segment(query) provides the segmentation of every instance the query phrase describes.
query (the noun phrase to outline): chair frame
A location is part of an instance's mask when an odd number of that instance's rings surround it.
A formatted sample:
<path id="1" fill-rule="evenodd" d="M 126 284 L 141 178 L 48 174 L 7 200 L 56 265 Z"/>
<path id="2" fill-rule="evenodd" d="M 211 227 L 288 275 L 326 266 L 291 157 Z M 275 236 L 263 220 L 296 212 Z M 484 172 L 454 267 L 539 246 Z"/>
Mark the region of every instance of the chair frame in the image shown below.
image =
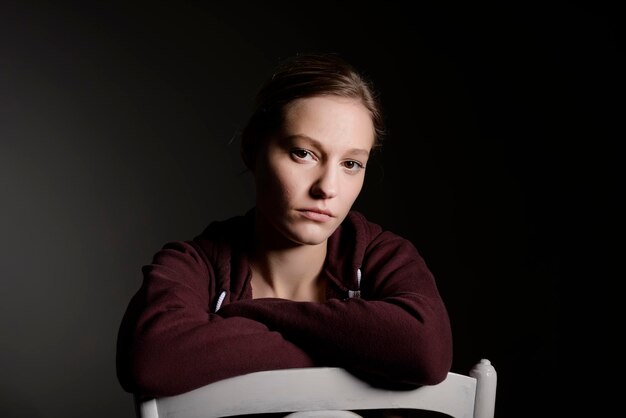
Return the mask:
<path id="1" fill-rule="evenodd" d="M 213 383 L 179 395 L 140 401 L 136 399 L 138 418 L 215 418 L 264 413 L 282 413 L 286 416 L 295 412 L 310 411 L 321 411 L 319 416 L 323 416 L 322 411 L 355 411 L 369 409 L 409 409 L 441 412 L 455 418 L 494 418 L 497 375 L 489 360 L 483 359 L 466 375 L 450 372 L 444 381 L 436 385 L 423 386 L 408 390 L 392 390 L 374 387 L 363 381 L 341 368 L 321 367 L 264 371 L 238 376 Z"/>

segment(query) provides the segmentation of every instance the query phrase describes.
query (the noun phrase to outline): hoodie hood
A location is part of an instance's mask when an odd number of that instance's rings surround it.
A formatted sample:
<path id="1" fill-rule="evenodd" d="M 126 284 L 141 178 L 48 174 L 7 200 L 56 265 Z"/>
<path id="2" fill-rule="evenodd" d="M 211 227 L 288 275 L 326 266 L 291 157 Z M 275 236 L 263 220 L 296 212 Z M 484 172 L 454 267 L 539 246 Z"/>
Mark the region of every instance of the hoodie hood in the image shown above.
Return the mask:
<path id="1" fill-rule="evenodd" d="M 206 258 L 207 265 L 213 268 L 214 280 L 209 280 L 213 285 L 209 291 L 216 310 L 230 301 L 253 298 L 250 283 L 251 275 L 248 257 L 252 242 L 254 227 L 254 207 L 244 215 L 233 217 L 226 220 L 213 222 L 199 235 L 192 241 Z M 370 222 L 359 212 L 351 211 L 340 225 L 328 239 L 328 247 L 323 273 L 328 278 L 327 298 L 341 298 L 360 297 L 360 283 L 365 275 L 361 268 L 368 246 L 381 231 L 379 226 Z"/>

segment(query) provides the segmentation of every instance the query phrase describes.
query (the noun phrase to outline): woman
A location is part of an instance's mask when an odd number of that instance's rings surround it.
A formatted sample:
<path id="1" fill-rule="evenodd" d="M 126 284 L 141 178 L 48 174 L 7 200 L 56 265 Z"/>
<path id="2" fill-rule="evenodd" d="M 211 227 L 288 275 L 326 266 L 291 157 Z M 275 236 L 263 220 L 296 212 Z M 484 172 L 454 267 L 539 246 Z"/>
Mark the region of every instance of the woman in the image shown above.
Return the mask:
<path id="1" fill-rule="evenodd" d="M 318 366 L 340 366 L 376 384 L 414 385 L 441 383 L 452 365 L 452 342 L 449 318 L 434 279 L 415 247 L 407 240 L 376 225 L 351 208 L 361 190 L 369 157 L 380 145 L 383 128 L 379 105 L 369 82 L 337 55 L 300 54 L 283 62 L 259 92 L 257 106 L 242 135 L 242 157 L 255 179 L 257 205 L 245 214 L 212 223 L 193 240 L 167 243 L 154 257 L 152 263 L 143 267 L 144 283 L 131 300 L 120 327 L 117 358 L 118 377 L 125 390 L 143 396 L 165 396 L 179 394 L 224 378 L 264 370 Z"/>

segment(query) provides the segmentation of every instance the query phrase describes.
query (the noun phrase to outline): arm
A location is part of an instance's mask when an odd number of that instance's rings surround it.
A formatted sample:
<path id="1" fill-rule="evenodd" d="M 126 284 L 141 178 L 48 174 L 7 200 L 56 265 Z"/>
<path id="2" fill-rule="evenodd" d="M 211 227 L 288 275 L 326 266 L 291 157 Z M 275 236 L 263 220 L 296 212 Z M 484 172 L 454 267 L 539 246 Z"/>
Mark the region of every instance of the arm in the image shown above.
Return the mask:
<path id="1" fill-rule="evenodd" d="M 226 316 L 252 318 L 265 324 L 271 329 L 279 332 L 324 363 L 343 367 L 373 378 L 398 383 L 417 385 L 438 383 L 444 379 L 450 369 L 452 360 L 452 339 L 448 314 L 437 290 L 434 279 L 417 250 L 407 241 L 397 237 L 383 238 L 374 243 L 363 266 L 363 299 L 331 299 L 324 303 L 298 302 L 280 299 L 262 299 L 239 301 L 226 306 L 220 314 Z"/>
<path id="2" fill-rule="evenodd" d="M 225 318 L 210 312 L 209 305 L 211 299 L 213 272 L 192 245 L 179 242 L 167 245 L 155 255 L 153 263 L 143 268 L 144 280 L 141 287 L 131 300 L 121 324 L 117 345 L 117 371 L 120 382 L 126 391 L 147 396 L 167 396 L 184 392 L 218 380 L 255 371 L 274 369 L 313 366 L 312 361 L 306 353 L 292 343 L 287 341 L 277 331 L 271 331 L 263 324 L 253 319 L 239 317 Z"/>

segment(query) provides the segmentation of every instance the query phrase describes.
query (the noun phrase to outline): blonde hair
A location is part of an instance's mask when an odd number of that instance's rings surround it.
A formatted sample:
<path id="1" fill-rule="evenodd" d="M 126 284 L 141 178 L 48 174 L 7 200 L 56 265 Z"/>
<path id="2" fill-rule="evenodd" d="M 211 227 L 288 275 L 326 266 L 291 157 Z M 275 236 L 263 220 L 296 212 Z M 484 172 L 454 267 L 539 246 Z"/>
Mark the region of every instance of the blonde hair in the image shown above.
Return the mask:
<path id="1" fill-rule="evenodd" d="M 353 66 L 337 54 L 328 53 L 326 54 L 298 54 L 279 63 L 272 75 L 263 85 L 257 94 L 254 110 L 242 133 L 241 142 L 241 156 L 248 167 L 254 160 L 261 144 L 267 136 L 277 131 L 282 125 L 285 106 L 297 99 L 326 95 L 331 95 L 359 99 L 370 113 L 375 131 L 374 150 L 381 147 L 384 134 L 384 123 L 380 104 L 372 83 Z"/>

